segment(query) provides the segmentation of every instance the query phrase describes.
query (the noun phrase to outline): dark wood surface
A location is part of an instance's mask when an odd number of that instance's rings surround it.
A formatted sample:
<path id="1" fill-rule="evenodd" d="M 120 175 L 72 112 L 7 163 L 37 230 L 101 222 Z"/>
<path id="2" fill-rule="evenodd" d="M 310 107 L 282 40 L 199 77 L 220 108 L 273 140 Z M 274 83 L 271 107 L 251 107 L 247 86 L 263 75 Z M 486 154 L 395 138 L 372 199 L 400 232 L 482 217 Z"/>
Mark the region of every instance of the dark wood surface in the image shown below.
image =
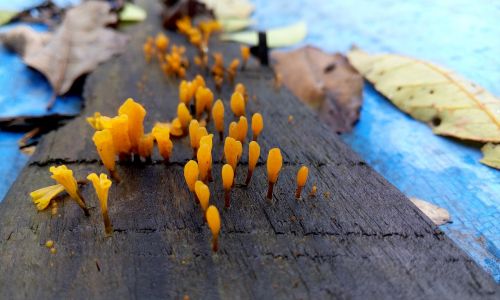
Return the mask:
<path id="1" fill-rule="evenodd" d="M 233 192 L 231 209 L 223 210 L 223 194 L 220 173 L 222 148 L 216 138 L 214 146 L 214 182 L 210 186 L 212 194 L 211 201 L 221 210 L 222 224 L 219 253 L 213 254 L 210 247 L 211 235 L 193 198 L 188 192 L 183 176 L 183 166 L 192 154 L 187 138 L 175 141 L 172 161 L 167 166 L 156 157 L 151 164 L 122 164 L 117 168 L 123 180 L 111 187 L 109 205 L 114 231 L 112 238 L 105 238 L 97 200 L 91 186 L 83 187 L 82 192 L 91 208 L 91 216 L 87 219 L 76 204 L 67 198 L 59 199 L 58 213 L 53 216 L 49 210 L 38 213 L 27 193 L 52 183 L 48 169 L 50 165 L 65 163 L 80 179 L 92 172 L 105 172 L 91 141 L 92 131 L 84 119 L 95 111 L 108 115 L 115 115 L 119 106 L 128 96 L 142 102 L 148 111 L 145 127 L 149 130 L 155 121 L 167 121 L 176 115 L 178 80 L 164 77 L 156 64 L 145 64 L 142 53 L 142 44 L 148 34 L 155 34 L 160 30 L 159 5 L 152 1 L 139 1 L 149 9 L 149 20 L 141 24 L 122 28 L 131 38 L 125 54 L 102 65 L 87 79 L 85 94 L 86 106 L 81 116 L 46 137 L 0 206 L 0 299 L 178 299 L 186 295 L 193 299 L 321 299 L 329 298 L 353 299 L 499 299 L 499 286 L 419 211 L 406 197 L 368 166 L 306 108 L 285 89 L 274 90 L 271 69 L 260 67 L 254 62 L 236 78 L 247 86 L 250 96 L 247 113 L 262 112 L 266 128 L 259 140 L 264 158 L 271 147 L 280 147 L 284 156 L 284 167 L 277 184 L 272 202 L 266 200 L 266 171 L 262 157 L 249 188 L 244 188 L 237 184 Z M 318 187 L 317 198 L 294 199 L 296 171 L 303 163 L 311 168 L 306 193 L 314 182 Z M 240 54 L 237 45 L 215 43 L 210 49 L 223 52 L 227 62 Z M 221 94 L 226 106 L 226 124 L 232 120 L 228 103 L 231 87 L 226 86 Z M 247 150 L 245 145 L 244 158 L 238 170 L 237 183 L 244 182 Z M 55 241 L 57 253 L 52 255 L 44 245 L 50 239 Z M 183 44 L 184 38 L 169 33 L 172 41 Z M 188 78 L 193 77 L 197 70 L 191 67 Z"/>

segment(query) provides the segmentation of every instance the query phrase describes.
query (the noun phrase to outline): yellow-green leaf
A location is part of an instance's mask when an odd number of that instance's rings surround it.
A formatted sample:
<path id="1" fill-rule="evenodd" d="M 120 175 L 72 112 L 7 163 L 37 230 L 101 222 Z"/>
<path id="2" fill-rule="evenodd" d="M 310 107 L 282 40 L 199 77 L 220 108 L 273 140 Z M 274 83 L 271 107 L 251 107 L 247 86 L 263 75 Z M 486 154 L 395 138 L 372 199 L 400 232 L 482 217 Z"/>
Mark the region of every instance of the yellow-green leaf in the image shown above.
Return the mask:
<path id="1" fill-rule="evenodd" d="M 272 29 L 267 31 L 267 43 L 269 48 L 284 47 L 291 46 L 302 41 L 305 37 L 307 33 L 307 26 L 305 22 L 299 22 L 289 26 L 277 28 Z M 223 34 L 221 38 L 223 40 L 232 41 L 250 45 L 258 45 L 258 33 L 255 31 L 246 31 L 240 32 L 227 34 Z"/>
<path id="2" fill-rule="evenodd" d="M 231 18 L 229 19 L 220 19 L 218 20 L 221 24 L 224 32 L 233 32 L 242 30 L 254 24 L 254 21 L 250 19 L 239 19 Z"/>
<path id="3" fill-rule="evenodd" d="M 485 145 L 484 145 L 481 150 L 483 153 L 483 157 L 480 162 L 491 167 L 495 168 L 500 169 L 500 144 L 497 144 L 489 143 Z"/>
<path id="4" fill-rule="evenodd" d="M 125 7 L 120 11 L 119 16 L 120 21 L 127 22 L 139 22 L 145 20 L 147 16 L 147 14 L 145 10 L 139 6 L 131 3 L 127 3 L 123 6 Z"/>
<path id="5" fill-rule="evenodd" d="M 356 49 L 349 52 L 348 57 L 350 63 L 372 83 L 377 90 L 393 102 L 397 107 L 419 120 L 429 123 L 436 134 L 455 137 L 460 139 L 484 142 L 500 142 L 500 100 L 482 88 L 450 71 L 430 63 L 407 57 L 389 54 L 369 54 L 361 50 Z"/>

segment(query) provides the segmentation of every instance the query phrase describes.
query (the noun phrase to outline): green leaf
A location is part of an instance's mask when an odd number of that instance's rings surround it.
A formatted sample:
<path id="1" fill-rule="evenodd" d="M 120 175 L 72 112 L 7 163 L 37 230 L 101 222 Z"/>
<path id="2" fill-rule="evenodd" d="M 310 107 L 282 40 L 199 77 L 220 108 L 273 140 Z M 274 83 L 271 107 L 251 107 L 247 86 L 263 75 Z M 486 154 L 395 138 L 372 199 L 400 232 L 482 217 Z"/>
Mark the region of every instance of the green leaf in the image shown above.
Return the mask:
<path id="1" fill-rule="evenodd" d="M 8 23 L 17 13 L 18 12 L 12 11 L 0 10 L 0 25 L 2 25 Z"/>
<path id="2" fill-rule="evenodd" d="M 480 162 L 491 167 L 495 168 L 500 169 L 500 144 L 487 143 L 489 144 L 484 145 L 481 150 L 483 153 L 483 157 Z"/>
<path id="3" fill-rule="evenodd" d="M 139 22 L 145 20 L 147 16 L 147 14 L 145 10 L 139 6 L 131 3 L 126 3 L 123 9 L 120 11 L 119 16 L 119 20 L 123 22 Z"/>
<path id="4" fill-rule="evenodd" d="M 273 48 L 280 47 L 284 47 L 291 46 L 300 42 L 304 39 L 307 33 L 307 26 L 305 22 L 299 22 L 289 26 L 272 29 L 267 31 L 267 39 L 268 47 Z M 232 41 L 250 45 L 258 45 L 258 35 L 257 31 L 243 31 L 245 32 L 231 33 L 222 35 L 221 39 L 227 41 Z"/>
<path id="5" fill-rule="evenodd" d="M 376 89 L 390 100 L 400 109 L 417 119 L 428 123 L 436 134 L 485 143 L 500 143 L 500 100 L 483 88 L 463 78 L 449 70 L 427 62 L 403 56 L 390 54 L 369 54 L 357 48 L 348 53 L 348 58 L 350 62 Z M 500 168 L 500 147 L 489 144 L 482 148 L 486 156 L 480 161 L 486 164 Z"/>

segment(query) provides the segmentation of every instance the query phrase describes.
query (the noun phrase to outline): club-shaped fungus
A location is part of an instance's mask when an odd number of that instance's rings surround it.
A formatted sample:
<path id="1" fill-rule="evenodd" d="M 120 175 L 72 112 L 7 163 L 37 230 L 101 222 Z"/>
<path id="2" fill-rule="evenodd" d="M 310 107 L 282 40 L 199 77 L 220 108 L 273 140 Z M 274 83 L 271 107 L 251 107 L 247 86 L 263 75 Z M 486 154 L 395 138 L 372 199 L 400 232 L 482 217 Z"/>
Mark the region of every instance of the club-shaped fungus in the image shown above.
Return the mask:
<path id="1" fill-rule="evenodd" d="M 212 108 L 212 116 L 214 120 L 215 126 L 216 131 L 219 132 L 219 138 L 221 142 L 223 140 L 224 124 L 224 107 L 223 103 L 221 99 L 218 99 Z"/>
<path id="2" fill-rule="evenodd" d="M 245 183 L 247 185 L 249 184 L 255 168 L 257 164 L 258 160 L 260 156 L 260 148 L 259 144 L 255 141 L 251 141 L 249 144 L 249 149 L 248 168 L 248 172 L 247 177 Z"/>
<path id="3" fill-rule="evenodd" d="M 195 190 L 195 183 L 198 179 L 199 175 L 199 168 L 197 162 L 194 160 L 189 160 L 184 167 L 184 177 L 189 190 L 189 191 L 194 192 Z"/>
<path id="4" fill-rule="evenodd" d="M 238 132 L 237 136 L 238 136 L 237 140 L 238 140 L 242 143 L 244 143 L 245 142 L 248 130 L 248 122 L 246 118 L 247 117 L 242 116 L 241 115 L 238 123 L 237 126 L 237 132 Z"/>
<path id="5" fill-rule="evenodd" d="M 228 73 L 228 77 L 231 84 L 235 83 L 234 82 L 234 80 L 237 74 L 238 67 L 240 63 L 239 59 L 233 59 L 229 66 L 227 71 Z"/>
<path id="6" fill-rule="evenodd" d="M 241 46 L 240 49 L 242 59 L 243 63 L 242 68 L 245 69 L 250 56 L 250 48 L 246 46 Z"/>
<path id="7" fill-rule="evenodd" d="M 131 144 L 131 148 L 134 153 L 138 153 L 138 147 L 140 139 L 144 133 L 144 129 L 143 122 L 146 115 L 146 111 L 142 105 L 136 102 L 132 98 L 128 98 L 118 110 L 119 115 L 128 115 L 128 131 L 129 139 Z"/>
<path id="8" fill-rule="evenodd" d="M 192 117 L 185 103 L 179 103 L 177 109 L 177 114 L 180 125 L 183 130 L 187 129 L 192 119 Z"/>
<path id="9" fill-rule="evenodd" d="M 188 81 L 184 80 L 182 80 L 179 86 L 179 98 L 180 102 L 184 103 L 186 106 L 190 104 L 192 97 L 193 99 L 193 94 L 192 83 Z"/>
<path id="10" fill-rule="evenodd" d="M 30 195 L 34 203 L 39 211 L 43 210 L 49 205 L 50 201 L 60 193 L 64 191 L 66 189 L 60 184 L 55 184 L 57 185 L 53 185 L 36 190 L 30 193 Z"/>
<path id="11" fill-rule="evenodd" d="M 200 203 L 200 205 L 204 213 L 205 213 L 209 205 L 210 191 L 208 186 L 201 181 L 199 180 L 195 182 L 195 192 L 198 199 Z"/>
<path id="12" fill-rule="evenodd" d="M 217 252 L 218 248 L 218 236 L 220 231 L 221 225 L 220 217 L 218 209 L 213 205 L 211 205 L 207 208 L 206 213 L 206 217 L 207 223 L 211 231 L 212 235 L 212 248 L 213 252 Z"/>
<path id="13" fill-rule="evenodd" d="M 230 207 L 230 195 L 234 180 L 234 171 L 231 165 L 227 164 L 225 164 L 222 168 L 222 174 L 223 186 L 225 193 L 224 195 L 225 207 L 228 208 Z"/>
<path id="14" fill-rule="evenodd" d="M 242 144 L 238 141 L 233 138 L 229 137 L 226 137 L 224 147 L 224 156 L 227 164 L 228 164 L 232 167 L 234 172 L 236 173 L 236 169 L 239 159 L 241 156 L 242 148 Z"/>
<path id="15" fill-rule="evenodd" d="M 209 134 L 202 137 L 201 136 L 200 143 L 200 148 L 204 145 L 208 145 L 208 151 L 208 153 L 207 150 L 202 150 L 207 153 L 206 153 L 201 157 L 202 161 L 206 162 L 208 165 L 207 175 L 206 180 L 211 181 L 209 182 L 213 181 L 212 176 L 212 158 L 213 138 L 213 134 Z M 198 162 L 200 165 L 200 161 L 198 158 Z"/>
<path id="16" fill-rule="evenodd" d="M 138 151 L 140 156 L 144 158 L 147 161 L 151 161 L 151 157 L 153 152 L 154 143 L 154 139 L 153 135 L 149 133 L 142 136 L 139 142 Z"/>
<path id="17" fill-rule="evenodd" d="M 238 140 L 239 136 L 238 127 L 238 123 L 237 123 L 234 121 L 232 121 L 229 125 L 228 136 L 236 140 Z"/>
<path id="18" fill-rule="evenodd" d="M 65 191 L 69 194 L 72 199 L 76 201 L 78 205 L 83 209 L 85 216 L 90 216 L 89 211 L 82 196 L 81 195 L 78 188 L 77 182 L 73 175 L 73 171 L 69 169 L 64 165 L 59 166 L 51 166 L 49 170 L 52 174 L 51 178 L 64 187 Z"/>
<path id="19" fill-rule="evenodd" d="M 296 198 L 300 198 L 302 190 L 306 183 L 308 175 L 308 169 L 306 166 L 302 166 L 299 170 L 297 174 L 296 183 L 297 181 L 297 189 L 295 195 Z"/>
<path id="20" fill-rule="evenodd" d="M 110 173 L 111 177 L 119 182 L 120 180 L 115 168 L 116 164 L 115 162 L 116 152 L 113 142 L 113 137 L 109 129 L 105 129 L 100 131 L 96 131 L 93 136 L 93 140 L 100 158 L 103 164 Z"/>
<path id="21" fill-rule="evenodd" d="M 252 117 L 251 124 L 253 136 L 252 140 L 257 141 L 258 137 L 261 133 L 263 129 L 264 126 L 263 119 L 262 115 L 259 113 L 254 113 Z"/>
<path id="22" fill-rule="evenodd" d="M 238 92 L 242 95 L 245 101 L 245 105 L 247 102 L 248 98 L 248 94 L 246 90 L 246 88 L 243 83 L 238 83 L 235 85 L 234 92 Z"/>
<path id="23" fill-rule="evenodd" d="M 173 143 L 170 139 L 170 130 L 168 124 L 158 122 L 154 126 L 152 130 L 152 134 L 157 143 L 159 152 L 163 159 L 167 162 L 169 161 L 172 151 L 173 147 Z"/>
<path id="24" fill-rule="evenodd" d="M 244 116 L 245 114 L 245 103 L 244 98 L 242 94 L 238 92 L 234 92 L 231 97 L 230 104 L 231 109 L 235 116 L 237 117 Z"/>
<path id="25" fill-rule="evenodd" d="M 180 118 L 174 118 L 170 124 L 169 122 L 170 135 L 175 137 L 179 137 L 183 136 L 186 130 L 186 128 L 183 128 L 179 119 Z"/>
<path id="26" fill-rule="evenodd" d="M 198 121 L 194 119 L 190 122 L 188 129 L 189 130 L 190 144 L 193 150 L 193 157 L 196 157 L 197 145 L 198 142 L 197 137 L 197 133 L 200 126 Z"/>
<path id="27" fill-rule="evenodd" d="M 101 130 L 112 127 L 111 126 L 111 118 L 110 118 L 106 116 L 102 116 L 99 112 L 95 112 L 93 117 L 87 117 L 86 120 L 91 126 L 93 128 L 96 130 Z"/>
<path id="28" fill-rule="evenodd" d="M 108 212 L 108 199 L 109 189 L 113 183 L 108 179 L 106 174 L 100 174 L 99 177 L 96 173 L 92 173 L 87 176 L 87 179 L 91 181 L 93 185 L 97 195 L 100 204 L 102 216 L 103 218 L 105 230 L 106 235 L 111 235 L 113 230 L 112 227 Z"/>
<path id="29" fill-rule="evenodd" d="M 169 41 L 168 37 L 164 34 L 162 33 L 158 33 L 155 39 L 155 44 L 157 49 L 161 52 L 165 53 L 168 47 Z"/>
<path id="30" fill-rule="evenodd" d="M 282 167 L 282 163 L 283 161 L 281 153 L 279 148 L 274 148 L 269 151 L 267 161 L 268 183 L 269 184 L 267 196 L 268 199 L 272 199 L 273 191 L 274 186 L 278 178 L 278 176 Z"/>
<path id="31" fill-rule="evenodd" d="M 204 182 L 208 182 L 208 172 L 211 166 L 211 150 L 209 145 L 207 144 L 201 144 L 197 152 L 197 158 L 199 170 L 199 175 L 200 179 Z"/>
<path id="32" fill-rule="evenodd" d="M 310 192 L 308 196 L 311 197 L 316 197 L 317 191 L 317 186 L 315 185 L 313 185 Z"/>

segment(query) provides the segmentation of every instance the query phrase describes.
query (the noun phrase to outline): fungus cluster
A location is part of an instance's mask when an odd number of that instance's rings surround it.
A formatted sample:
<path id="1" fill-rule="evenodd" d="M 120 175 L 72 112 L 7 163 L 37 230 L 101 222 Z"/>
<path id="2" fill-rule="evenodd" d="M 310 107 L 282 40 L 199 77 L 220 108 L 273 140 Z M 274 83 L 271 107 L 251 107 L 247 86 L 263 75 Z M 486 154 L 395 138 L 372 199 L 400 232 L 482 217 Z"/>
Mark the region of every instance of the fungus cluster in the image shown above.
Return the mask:
<path id="1" fill-rule="evenodd" d="M 231 202 L 231 191 L 235 186 L 238 165 L 242 157 L 244 148 L 248 148 L 248 168 L 244 186 L 249 186 L 261 154 L 261 148 L 257 141 L 264 128 L 263 116 L 256 111 L 251 117 L 250 123 L 246 116 L 247 110 L 248 94 L 245 86 L 241 83 L 236 84 L 230 98 L 226 100 L 234 116 L 229 122 L 225 118 L 225 104 L 223 99 L 217 99 L 214 104 L 214 94 L 200 74 L 190 81 L 182 80 L 179 85 L 179 102 L 173 119 L 169 122 L 156 122 L 150 132 L 145 131 L 144 120 L 147 112 L 141 104 L 129 98 L 119 107 L 117 115 L 112 117 L 102 115 L 98 112 L 86 119 L 95 131 L 92 138 L 101 161 L 113 180 L 120 182 L 116 161 L 152 162 L 155 145 L 164 162 L 169 163 L 175 143 L 170 137 L 182 138 L 188 135 L 194 158 L 184 165 L 184 176 L 189 192 L 194 195 L 212 235 L 212 250 L 217 251 L 221 221 L 219 211 L 210 197 L 214 198 L 214 185 L 221 184 L 224 191 L 224 207 L 229 210 Z M 149 37 L 144 45 L 143 49 L 146 60 L 151 61 L 155 56 L 165 74 L 184 78 L 189 64 L 184 55 L 185 48 L 170 44 L 169 37 L 160 33 L 155 38 Z M 88 217 L 89 212 L 72 171 L 63 165 L 50 167 L 50 171 L 57 184 L 34 191 L 30 194 L 38 210 L 47 208 L 52 199 L 64 191 L 79 205 Z M 187 36 L 190 42 L 199 49 L 199 62 L 206 65 L 208 40 L 211 34 L 220 29 L 218 23 L 207 21 L 194 26 L 187 17 L 177 21 L 178 30 Z M 113 231 L 108 209 L 108 196 L 112 181 L 104 174 L 91 173 L 86 177 L 92 184 L 99 202 L 106 235 L 111 235 Z M 224 59 L 221 53 L 215 53 L 211 70 L 216 88 L 220 89 L 225 76 L 233 84 L 240 63 L 240 59 L 233 59 L 228 67 L 224 68 Z M 283 163 L 283 159 L 279 148 L 272 148 L 267 157 L 268 199 L 272 199 L 274 186 L 276 185 Z M 212 176 L 214 143 L 213 138 L 215 131 L 219 136 L 219 143 L 223 145 L 223 159 L 225 163 L 216 173 L 221 175 L 222 182 L 215 182 Z M 304 166 L 297 172 L 297 187 L 295 195 L 299 199 L 308 175 L 308 169 Z M 246 66 L 250 53 L 248 47 L 241 47 L 242 67 Z M 252 141 L 246 142 L 250 124 L 252 134 Z M 226 130 L 225 122 L 230 123 Z M 213 125 L 209 124 L 213 118 Z"/>

